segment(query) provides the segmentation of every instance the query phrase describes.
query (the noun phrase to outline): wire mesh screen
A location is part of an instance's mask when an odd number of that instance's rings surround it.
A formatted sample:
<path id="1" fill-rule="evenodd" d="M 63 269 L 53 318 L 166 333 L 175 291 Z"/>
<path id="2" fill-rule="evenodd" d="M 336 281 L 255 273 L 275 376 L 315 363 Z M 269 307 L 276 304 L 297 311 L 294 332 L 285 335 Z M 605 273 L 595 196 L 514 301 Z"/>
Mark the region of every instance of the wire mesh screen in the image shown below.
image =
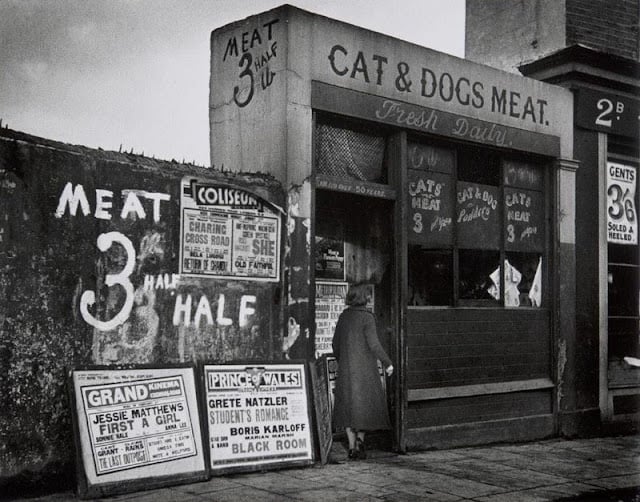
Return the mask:
<path id="1" fill-rule="evenodd" d="M 317 173 L 325 175 L 343 178 L 347 178 L 380 183 L 386 182 L 386 173 L 384 168 L 385 148 L 385 138 L 380 135 L 367 134 L 347 129 L 335 127 L 323 124 L 319 124 L 317 128 Z"/>

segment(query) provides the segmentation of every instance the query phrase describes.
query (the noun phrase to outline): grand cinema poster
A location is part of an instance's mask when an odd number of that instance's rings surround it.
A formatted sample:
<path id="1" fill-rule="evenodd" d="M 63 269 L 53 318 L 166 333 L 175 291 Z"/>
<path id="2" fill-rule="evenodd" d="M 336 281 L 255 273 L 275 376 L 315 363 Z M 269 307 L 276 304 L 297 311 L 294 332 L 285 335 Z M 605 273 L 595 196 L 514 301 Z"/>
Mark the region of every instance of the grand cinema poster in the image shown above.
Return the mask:
<path id="1" fill-rule="evenodd" d="M 203 365 L 203 375 L 205 387 L 206 409 L 211 472 L 215 475 L 232 471 L 255 470 L 286 465 L 307 465 L 313 462 L 313 448 L 305 367 L 304 363 L 295 364 Z"/>
<path id="2" fill-rule="evenodd" d="M 145 486 L 160 486 L 206 478 L 205 457 L 202 445 L 194 367 L 172 367 L 170 368 L 78 369 L 71 372 L 74 406 L 74 427 L 76 434 L 76 444 L 81 470 L 78 490 L 81 495 L 100 495 L 135 490 Z"/>

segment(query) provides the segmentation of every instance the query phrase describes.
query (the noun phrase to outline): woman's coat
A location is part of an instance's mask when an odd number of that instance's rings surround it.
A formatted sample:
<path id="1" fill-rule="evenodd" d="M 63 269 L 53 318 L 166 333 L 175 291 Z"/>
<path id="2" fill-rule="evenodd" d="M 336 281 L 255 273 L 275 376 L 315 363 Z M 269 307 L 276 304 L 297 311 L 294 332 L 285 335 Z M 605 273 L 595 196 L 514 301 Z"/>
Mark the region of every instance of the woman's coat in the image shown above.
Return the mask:
<path id="1" fill-rule="evenodd" d="M 385 368 L 392 364 L 380 343 L 377 335 L 374 316 L 363 307 L 349 307 L 343 311 L 338 320 L 333 339 L 333 352 L 338 362 L 338 373 L 335 391 L 334 424 L 338 427 L 349 427 L 359 430 L 369 430 L 390 429 L 390 424 L 387 406 L 377 366 L 377 360 L 380 360 Z"/>

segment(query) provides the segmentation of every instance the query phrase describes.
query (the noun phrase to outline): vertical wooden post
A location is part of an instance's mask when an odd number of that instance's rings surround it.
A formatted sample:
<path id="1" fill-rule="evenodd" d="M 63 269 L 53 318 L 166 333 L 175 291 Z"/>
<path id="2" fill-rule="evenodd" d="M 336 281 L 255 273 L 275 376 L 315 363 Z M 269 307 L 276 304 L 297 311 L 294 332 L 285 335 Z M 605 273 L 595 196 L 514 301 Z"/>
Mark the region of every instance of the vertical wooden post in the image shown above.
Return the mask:
<path id="1" fill-rule="evenodd" d="M 395 335 L 394 339 L 395 355 L 394 365 L 396 369 L 394 381 L 395 411 L 394 448 L 400 452 L 406 451 L 406 415 L 407 399 L 406 376 L 407 367 L 406 338 L 407 272 L 408 268 L 407 257 L 407 229 L 406 225 L 407 201 L 405 194 L 407 179 L 407 132 L 401 132 L 392 136 L 390 142 L 390 180 L 396 191 L 395 215 L 394 224 L 395 248 L 393 297 L 396 298 L 395 311 Z"/>
<path id="2" fill-rule="evenodd" d="M 608 137 L 606 133 L 598 133 L 598 197 L 597 201 L 599 217 L 598 222 L 599 253 L 598 258 L 598 287 L 599 309 L 598 317 L 599 321 L 599 404 L 601 420 L 611 420 L 613 413 L 612 400 L 609 399 L 608 370 L 608 253 L 607 226 L 607 163 Z"/>

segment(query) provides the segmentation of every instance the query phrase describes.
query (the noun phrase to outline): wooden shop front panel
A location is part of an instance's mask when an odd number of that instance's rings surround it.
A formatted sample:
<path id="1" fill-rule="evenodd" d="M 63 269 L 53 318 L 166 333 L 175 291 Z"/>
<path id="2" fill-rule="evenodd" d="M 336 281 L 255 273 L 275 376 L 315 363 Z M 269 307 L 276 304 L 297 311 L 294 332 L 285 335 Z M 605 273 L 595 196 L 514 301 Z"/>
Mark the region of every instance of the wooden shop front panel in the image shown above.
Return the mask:
<path id="1" fill-rule="evenodd" d="M 497 147 L 493 138 L 476 137 L 474 142 L 463 142 L 455 132 L 456 115 L 436 111 L 440 135 L 426 133 L 418 120 L 401 122 L 382 113 L 390 101 L 317 83 L 312 87 L 315 110 L 315 236 L 332 235 L 356 221 L 366 221 L 370 231 L 382 238 L 378 243 L 364 241 L 360 256 L 372 267 L 379 261 L 376 254 L 382 250 L 386 263 L 398 266 L 385 268 L 384 294 L 389 298 L 383 336 L 398 368 L 390 403 L 395 410 L 395 438 L 398 449 L 447 446 L 544 437 L 554 433 L 553 288 L 550 283 L 554 268 L 551 240 L 554 219 L 551 159 L 559 153 L 557 137 L 501 127 L 465 118 L 476 130 L 497 131 L 509 138 L 510 149 Z M 380 208 L 393 214 L 386 243 L 378 221 Z M 414 106 L 406 117 L 435 117 L 429 110 Z M 344 250 L 344 266 L 357 255 Z M 353 239 L 358 235 L 352 228 L 343 233 Z M 376 284 L 376 301 L 382 282 Z"/>

